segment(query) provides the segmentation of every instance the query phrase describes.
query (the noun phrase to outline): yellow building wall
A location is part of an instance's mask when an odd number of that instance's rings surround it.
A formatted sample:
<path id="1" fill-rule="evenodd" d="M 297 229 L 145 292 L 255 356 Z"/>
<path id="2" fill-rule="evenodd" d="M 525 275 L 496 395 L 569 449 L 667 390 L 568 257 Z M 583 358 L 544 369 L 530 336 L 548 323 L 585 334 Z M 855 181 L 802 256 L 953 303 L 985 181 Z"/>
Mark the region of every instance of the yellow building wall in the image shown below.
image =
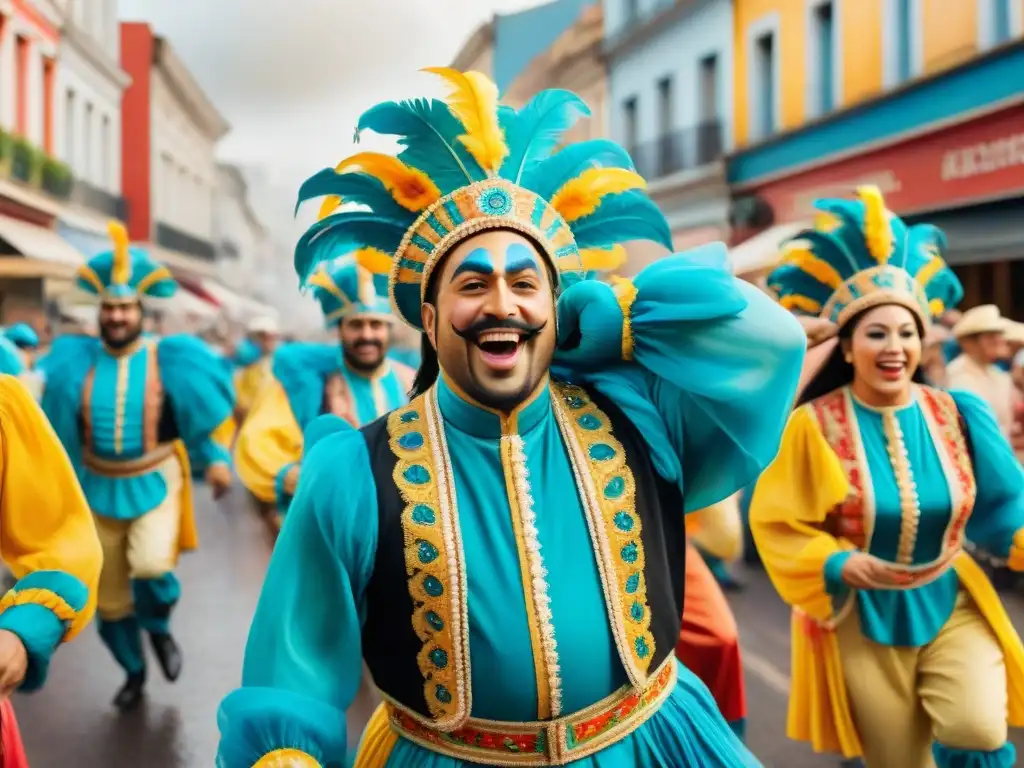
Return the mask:
<path id="1" fill-rule="evenodd" d="M 931 74 L 954 66 L 976 55 L 978 36 L 978 0 L 919 0 L 922 4 L 923 46 L 923 75 Z"/>
<path id="2" fill-rule="evenodd" d="M 747 29 L 769 14 L 779 13 L 779 38 L 776 42 L 779 52 L 781 104 L 781 132 L 797 129 L 806 121 L 806 84 L 807 0 L 736 0 L 734 14 L 735 35 L 734 100 L 734 140 L 737 147 L 747 144 L 751 133 L 750 103 L 747 64 Z M 837 108 L 842 109 L 879 95 L 883 86 L 883 26 L 885 0 L 845 0 L 837 5 L 840 12 L 838 20 L 842 43 L 842 93 Z M 923 76 L 955 66 L 977 55 L 978 25 L 978 0 L 921 0 Z"/>

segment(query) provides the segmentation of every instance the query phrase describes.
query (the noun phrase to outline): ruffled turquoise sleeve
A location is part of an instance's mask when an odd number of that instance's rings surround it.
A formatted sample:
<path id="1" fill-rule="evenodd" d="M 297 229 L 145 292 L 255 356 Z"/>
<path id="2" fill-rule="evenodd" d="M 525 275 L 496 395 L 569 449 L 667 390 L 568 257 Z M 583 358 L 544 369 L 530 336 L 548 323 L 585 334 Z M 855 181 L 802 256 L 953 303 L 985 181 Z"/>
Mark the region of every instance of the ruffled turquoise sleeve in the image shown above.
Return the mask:
<path id="1" fill-rule="evenodd" d="M 321 412 L 323 401 L 325 381 L 330 375 L 339 371 L 341 363 L 339 349 L 333 345 L 309 343 L 291 343 L 281 347 L 275 352 L 272 364 L 272 372 L 285 391 L 293 414 L 300 428 L 304 430 Z"/>
<path id="2" fill-rule="evenodd" d="M 218 719 L 221 736 L 217 765 L 226 768 L 249 768 L 266 755 L 285 749 L 301 751 L 324 766 L 346 764 L 346 711 L 358 691 L 362 673 L 361 633 L 365 590 L 372 573 L 377 539 L 376 490 L 372 477 L 368 452 L 362 435 L 336 416 L 323 416 L 306 432 L 303 476 L 275 546 L 248 639 L 244 660 L 242 686 L 222 701 Z"/>
<path id="3" fill-rule="evenodd" d="M 954 390 L 950 392 L 962 417 L 962 422 L 971 450 L 977 493 L 973 512 L 967 524 L 966 533 L 969 540 L 987 552 L 999 558 L 1007 557 L 1015 534 L 1024 527 L 1024 471 L 998 426 L 994 413 L 986 402 L 972 393 Z"/>
<path id="4" fill-rule="evenodd" d="M 234 415 L 235 394 L 232 371 L 212 348 L 200 339 L 184 334 L 162 338 L 158 346 L 158 359 L 162 380 L 173 411 L 179 435 L 187 448 L 194 472 L 200 474 L 213 463 L 230 463 L 230 453 L 228 447 L 217 442 L 212 436 L 223 423 Z"/>
<path id="5" fill-rule="evenodd" d="M 81 403 L 84 384 L 88 372 L 94 365 L 100 349 L 100 340 L 84 335 L 66 335 L 55 339 L 47 355 L 36 367 L 42 367 L 44 382 L 41 406 L 76 470 L 81 470 L 82 437 L 80 433 Z"/>
<path id="6" fill-rule="evenodd" d="M 735 278 L 729 270 L 725 245 L 715 244 L 657 261 L 638 274 L 631 286 L 611 287 L 589 280 L 570 287 L 560 299 L 559 321 L 581 337 L 574 351 L 557 353 L 555 374 L 592 384 L 625 411 L 649 444 L 655 468 L 665 479 L 679 484 L 684 494 L 686 512 L 704 508 L 725 498 L 754 480 L 775 456 L 796 394 L 807 336 L 797 321 L 757 288 Z M 594 295 L 569 302 L 578 319 L 564 318 L 562 302 L 581 289 Z"/>

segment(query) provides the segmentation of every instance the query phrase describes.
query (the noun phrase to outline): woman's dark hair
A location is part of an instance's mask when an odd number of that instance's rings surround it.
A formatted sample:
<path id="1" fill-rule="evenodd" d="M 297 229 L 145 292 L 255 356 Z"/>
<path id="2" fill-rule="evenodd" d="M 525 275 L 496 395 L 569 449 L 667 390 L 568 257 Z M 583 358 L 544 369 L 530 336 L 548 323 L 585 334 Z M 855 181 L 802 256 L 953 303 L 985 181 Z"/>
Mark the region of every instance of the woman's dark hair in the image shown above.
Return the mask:
<path id="1" fill-rule="evenodd" d="M 840 329 L 838 336 L 839 342 L 823 365 L 799 395 L 796 406 L 803 405 L 851 383 L 854 377 L 854 366 L 846 360 L 842 342 L 850 340 L 858 324 L 872 307 L 857 314 Z M 924 385 L 927 381 L 922 370 L 919 366 L 912 376 L 912 381 Z M 924 327 L 915 313 L 915 322 L 920 337 L 924 339 Z"/>
<path id="2" fill-rule="evenodd" d="M 430 341 L 428 335 L 424 332 L 421 336 L 421 362 L 413 381 L 411 390 L 408 394 L 411 399 L 423 394 L 435 383 L 440 373 L 439 362 L 436 351 Z M 425 292 L 425 303 L 435 304 L 438 290 L 437 282 L 443 270 L 443 264 L 447 254 L 435 265 Z M 558 283 L 558 275 L 547 259 L 542 259 L 548 271 L 550 283 L 554 292 Z M 515 230 L 511 230 L 527 238 L 532 243 L 539 254 L 545 252 L 534 240 L 526 235 Z M 435 312 L 435 335 L 436 331 L 437 316 Z"/>

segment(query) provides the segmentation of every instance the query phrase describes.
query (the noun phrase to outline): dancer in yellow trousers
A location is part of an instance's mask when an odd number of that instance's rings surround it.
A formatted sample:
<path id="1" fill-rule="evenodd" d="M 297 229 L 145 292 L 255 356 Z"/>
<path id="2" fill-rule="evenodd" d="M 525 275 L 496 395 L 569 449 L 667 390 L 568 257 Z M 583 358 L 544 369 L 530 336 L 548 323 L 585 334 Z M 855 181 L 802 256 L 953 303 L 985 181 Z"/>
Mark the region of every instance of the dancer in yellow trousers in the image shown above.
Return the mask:
<path id="1" fill-rule="evenodd" d="M 963 291 L 939 255 L 945 239 L 933 226 L 908 227 L 886 210 L 878 189 L 862 188 L 856 201 L 820 200 L 817 226 L 786 245 L 783 264 L 770 279 L 784 306 L 824 317 L 834 324 L 833 350 L 805 387 L 783 437 L 779 456 L 758 481 L 750 514 L 755 541 L 774 585 L 793 609 L 793 674 L 788 726 L 790 737 L 850 757 L 863 754 L 869 768 L 1005 768 L 1015 765 L 1015 750 L 1007 740 L 1007 724 L 1024 725 L 1024 649 L 988 579 L 963 548 L 966 539 L 1008 560 L 1011 568 L 1024 569 L 1024 475 L 988 406 L 970 393 L 938 391 L 919 382 L 922 341 L 933 317 L 958 302 Z"/>

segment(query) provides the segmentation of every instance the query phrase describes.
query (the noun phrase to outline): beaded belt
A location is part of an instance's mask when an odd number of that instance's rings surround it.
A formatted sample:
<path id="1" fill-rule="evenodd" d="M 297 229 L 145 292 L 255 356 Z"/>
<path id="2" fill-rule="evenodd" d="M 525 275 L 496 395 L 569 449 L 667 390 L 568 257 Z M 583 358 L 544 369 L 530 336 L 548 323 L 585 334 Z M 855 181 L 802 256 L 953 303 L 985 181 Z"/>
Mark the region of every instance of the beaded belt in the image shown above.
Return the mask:
<path id="1" fill-rule="evenodd" d="M 674 655 L 670 655 L 642 689 L 626 686 L 603 700 L 581 711 L 549 721 L 523 723 L 505 722 L 470 718 L 463 727 L 451 732 L 442 732 L 431 728 L 393 704 L 387 705 L 390 726 L 399 735 L 433 752 L 472 763 L 507 766 L 561 766 L 595 753 L 629 735 L 655 713 L 674 688 L 677 673 Z"/>
<path id="2" fill-rule="evenodd" d="M 82 460 L 84 465 L 95 473 L 109 477 L 130 477 L 144 474 L 156 468 L 175 454 L 174 443 L 165 443 L 139 457 L 123 460 L 112 460 L 99 457 L 87 450 L 83 451 Z"/>

